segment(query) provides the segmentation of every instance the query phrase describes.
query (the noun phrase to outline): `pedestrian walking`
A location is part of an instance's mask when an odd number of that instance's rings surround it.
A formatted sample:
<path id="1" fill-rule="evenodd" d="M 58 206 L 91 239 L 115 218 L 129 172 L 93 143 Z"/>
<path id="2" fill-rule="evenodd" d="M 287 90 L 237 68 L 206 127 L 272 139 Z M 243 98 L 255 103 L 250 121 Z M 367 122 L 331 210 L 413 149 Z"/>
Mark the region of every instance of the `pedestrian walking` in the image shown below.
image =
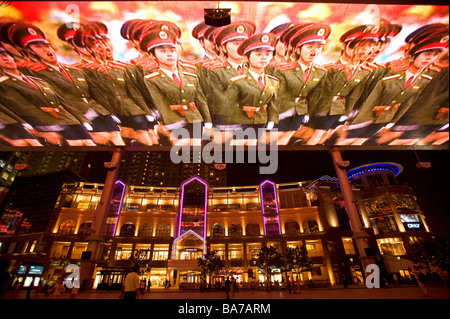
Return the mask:
<path id="1" fill-rule="evenodd" d="M 121 297 L 125 300 L 133 300 L 138 299 L 139 293 L 140 284 L 139 275 L 139 266 L 138 265 L 134 266 L 133 271 L 126 276 L 122 290 Z"/>
<path id="2" fill-rule="evenodd" d="M 428 292 L 425 286 L 424 281 L 419 271 L 416 271 L 414 274 L 414 276 L 417 282 L 418 286 L 421 290 L 423 294 L 423 297 L 429 297 Z"/>
<path id="3" fill-rule="evenodd" d="M 239 292 L 237 278 L 235 278 L 233 282 L 233 294 L 236 293 L 238 293 Z"/>
<path id="4" fill-rule="evenodd" d="M 63 280 L 64 279 L 60 278 L 57 283 L 54 284 L 52 288 L 52 292 L 54 300 L 55 299 L 59 299 L 61 295 L 65 292 L 65 289 L 63 284 Z"/>
<path id="5" fill-rule="evenodd" d="M 227 279 L 225 281 L 225 287 L 226 299 L 229 299 L 230 298 L 229 294 L 230 292 L 231 282 L 228 276 Z"/>
<path id="6" fill-rule="evenodd" d="M 286 281 L 286 282 L 288 289 L 290 295 L 291 293 L 291 282 L 290 277 L 288 274 Z"/>

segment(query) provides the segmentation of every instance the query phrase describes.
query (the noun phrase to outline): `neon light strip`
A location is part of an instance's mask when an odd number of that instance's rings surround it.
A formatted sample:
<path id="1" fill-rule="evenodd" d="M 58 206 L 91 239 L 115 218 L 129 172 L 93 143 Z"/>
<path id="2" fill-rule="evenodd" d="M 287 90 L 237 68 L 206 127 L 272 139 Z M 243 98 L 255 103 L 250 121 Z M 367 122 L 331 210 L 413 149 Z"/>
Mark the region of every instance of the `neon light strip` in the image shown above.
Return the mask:
<path id="1" fill-rule="evenodd" d="M 205 187 L 205 195 L 204 216 L 204 224 L 203 243 L 204 241 L 203 247 L 203 251 L 205 255 L 206 249 L 206 231 L 207 225 L 206 221 L 207 213 L 207 208 L 208 188 L 208 184 L 199 178 L 195 176 L 194 176 L 182 183 L 181 187 L 182 187 L 181 197 L 179 207 L 180 207 L 179 214 L 179 221 L 178 228 L 177 237 L 174 242 L 173 255 L 173 260 L 175 256 L 176 246 L 177 239 L 178 240 L 181 236 L 181 227 L 182 221 L 183 207 L 184 195 L 185 189 L 184 191 L 185 186 L 195 179 L 196 180 L 202 183 Z M 196 235 L 200 236 L 199 234 Z"/>
<path id="2" fill-rule="evenodd" d="M 114 227 L 114 231 L 112 233 L 114 237 L 116 233 L 116 230 L 119 216 L 121 211 L 122 204 L 126 186 L 124 183 L 119 180 L 116 180 L 114 188 L 115 188 L 117 183 L 119 183 L 121 184 L 123 188 L 122 187 L 122 192 L 120 200 L 120 204 L 119 205 L 117 214 L 116 219 L 116 221 Z"/>
<path id="3" fill-rule="evenodd" d="M 264 222 L 264 226 L 265 234 L 267 234 L 266 225 L 266 218 L 264 217 L 265 213 L 264 204 L 263 192 L 262 191 L 263 185 L 267 184 L 265 183 L 269 183 L 273 186 L 275 205 L 276 203 L 276 211 L 277 215 L 276 218 L 278 222 L 278 227 L 279 233 L 277 234 L 281 234 L 281 232 L 279 218 L 278 214 L 279 214 L 277 197 L 276 194 L 276 185 L 272 182 L 268 180 L 267 180 L 260 184 L 260 190 L 262 205 L 263 218 Z"/>

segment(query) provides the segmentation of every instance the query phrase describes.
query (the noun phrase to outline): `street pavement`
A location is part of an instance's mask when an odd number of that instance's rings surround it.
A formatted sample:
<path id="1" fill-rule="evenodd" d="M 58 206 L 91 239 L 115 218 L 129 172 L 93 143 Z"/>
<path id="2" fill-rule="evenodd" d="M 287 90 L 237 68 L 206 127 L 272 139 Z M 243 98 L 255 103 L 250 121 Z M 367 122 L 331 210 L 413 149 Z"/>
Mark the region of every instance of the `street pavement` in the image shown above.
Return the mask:
<path id="1" fill-rule="evenodd" d="M 436 286 L 426 287 L 428 296 L 424 296 L 422 290 L 417 286 L 406 286 L 383 288 L 375 288 L 369 289 L 362 286 L 352 286 L 344 289 L 341 285 L 328 288 L 315 288 L 303 289 L 300 293 L 290 294 L 286 291 L 271 291 L 259 290 L 252 292 L 249 290 L 242 290 L 234 294 L 230 292 L 230 300 L 255 299 L 362 299 L 445 299 L 449 300 L 449 289 L 445 286 Z M 152 288 L 150 291 L 140 295 L 139 299 L 152 299 L 156 300 L 167 299 L 203 300 L 212 299 L 225 299 L 226 297 L 224 292 L 214 290 L 205 292 L 201 292 L 197 290 L 180 290 L 176 288 L 166 289 Z M 119 299 L 120 292 L 116 291 L 94 291 L 80 292 L 76 295 L 76 299 Z M 7 293 L 4 299 L 26 299 L 26 292 L 21 290 L 18 294 L 14 295 Z M 31 292 L 31 299 L 46 299 L 51 300 L 54 296 L 46 296 L 42 293 L 36 295 L 34 291 Z M 70 299 L 70 293 L 66 292 L 59 297 L 59 299 Z"/>

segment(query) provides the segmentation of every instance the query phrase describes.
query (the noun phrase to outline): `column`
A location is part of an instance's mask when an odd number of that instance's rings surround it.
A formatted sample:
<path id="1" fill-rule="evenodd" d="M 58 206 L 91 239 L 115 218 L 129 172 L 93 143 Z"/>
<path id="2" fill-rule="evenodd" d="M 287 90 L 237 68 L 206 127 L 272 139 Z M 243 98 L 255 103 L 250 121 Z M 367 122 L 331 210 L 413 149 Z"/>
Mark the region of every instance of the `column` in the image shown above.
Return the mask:
<path id="1" fill-rule="evenodd" d="M 88 238 L 88 246 L 86 251 L 90 253 L 89 259 L 83 259 L 81 264 L 80 275 L 80 284 L 82 285 L 86 279 L 88 283 L 93 277 L 96 264 L 101 244 L 104 240 L 104 234 L 108 209 L 109 208 L 114 188 L 123 154 L 123 149 L 119 148 L 116 148 L 113 153 L 111 162 L 105 163 L 105 167 L 109 169 L 106 178 L 101 198 L 96 210 L 92 226 L 92 232 Z"/>
<path id="2" fill-rule="evenodd" d="M 364 272 L 368 264 L 376 264 L 374 256 L 367 256 L 366 249 L 371 247 L 368 240 L 370 236 L 365 231 L 361 222 L 354 197 L 350 182 L 349 183 L 347 172 L 345 168 L 349 165 L 343 161 L 341 155 L 340 151 L 337 147 L 333 147 L 330 152 L 335 170 L 337 175 L 344 200 L 346 206 L 346 210 L 349 217 L 351 228 L 353 232 L 353 238 L 357 246 L 359 256 Z"/>

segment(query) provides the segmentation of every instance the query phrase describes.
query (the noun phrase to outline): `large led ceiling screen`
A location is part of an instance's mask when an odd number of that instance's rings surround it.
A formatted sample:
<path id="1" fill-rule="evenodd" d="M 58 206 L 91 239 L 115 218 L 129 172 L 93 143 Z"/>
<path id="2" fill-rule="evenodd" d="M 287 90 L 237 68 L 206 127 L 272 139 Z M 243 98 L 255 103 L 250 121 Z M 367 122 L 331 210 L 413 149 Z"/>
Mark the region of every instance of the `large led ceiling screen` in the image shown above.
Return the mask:
<path id="1" fill-rule="evenodd" d="M 449 92 L 448 71 L 449 17 L 448 6 L 424 5 L 275 2 L 143 1 L 72 1 L 0 1 L 0 143 L 1 147 L 110 147 L 123 146 L 144 147 L 183 145 L 254 145 L 267 144 L 289 148 L 329 145 L 343 145 L 359 149 L 368 146 L 399 146 L 442 148 L 448 146 Z"/>

